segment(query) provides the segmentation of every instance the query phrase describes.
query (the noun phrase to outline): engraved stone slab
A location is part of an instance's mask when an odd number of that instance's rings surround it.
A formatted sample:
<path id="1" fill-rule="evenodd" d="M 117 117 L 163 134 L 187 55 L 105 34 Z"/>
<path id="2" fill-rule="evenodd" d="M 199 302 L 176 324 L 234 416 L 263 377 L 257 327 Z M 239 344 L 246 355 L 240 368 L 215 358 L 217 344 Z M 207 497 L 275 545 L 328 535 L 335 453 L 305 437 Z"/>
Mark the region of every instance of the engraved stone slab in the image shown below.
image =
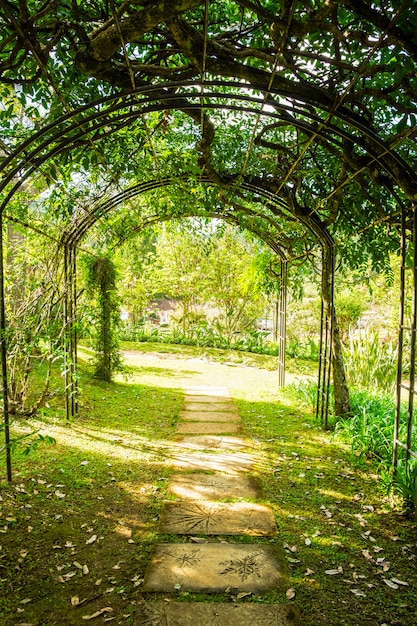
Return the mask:
<path id="1" fill-rule="evenodd" d="M 196 436 L 184 437 L 179 441 L 174 443 L 174 447 L 176 448 L 192 450 L 204 450 L 208 449 L 213 450 L 240 450 L 248 447 L 250 443 L 246 440 L 238 437 L 208 435 L 206 436 Z"/>
<path id="2" fill-rule="evenodd" d="M 226 626 L 300 626 L 300 618 L 298 608 L 292 605 L 268 605 L 245 603 L 232 604 L 228 603 L 178 602 L 160 602 L 143 603 L 139 606 L 135 626 L 179 626 L 205 626 L 209 625 Z"/>
<path id="3" fill-rule="evenodd" d="M 180 535 L 196 534 L 213 535 L 238 535 L 261 536 L 273 536 L 277 531 L 275 520 L 271 509 L 265 506 L 246 502 L 228 503 L 198 501 L 194 502 L 164 502 L 161 513 L 159 524 L 159 532 L 174 533 Z"/>
<path id="4" fill-rule="evenodd" d="M 240 421 L 240 417 L 237 413 L 221 411 L 207 411 L 203 412 L 199 411 L 193 411 L 183 410 L 180 415 L 181 419 L 187 421 L 200 421 L 207 422 L 205 421 L 216 422 L 236 422 Z"/>
<path id="5" fill-rule="evenodd" d="M 250 471 L 253 465 L 253 456 L 242 453 L 233 453 L 229 454 L 225 453 L 191 453 L 189 454 L 175 454 L 167 460 L 168 464 L 176 468 L 190 471 L 197 470 L 208 470 L 228 473 L 233 474 Z"/>
<path id="6" fill-rule="evenodd" d="M 215 434 L 219 435 L 223 434 L 232 434 L 240 432 L 241 428 L 241 424 L 238 422 L 213 422 L 186 422 L 178 424 L 176 428 L 176 433 L 185 434 Z"/>
<path id="7" fill-rule="evenodd" d="M 284 582 L 285 558 L 279 559 L 276 547 L 271 545 L 211 543 L 203 544 L 175 544 L 156 544 L 151 553 L 144 579 L 142 591 L 164 592 L 187 591 L 209 593 L 222 593 L 227 589 L 238 593 L 243 592 L 262 593 L 282 587 Z"/>
<path id="8" fill-rule="evenodd" d="M 252 499 L 260 497 L 262 493 L 262 486 L 259 479 L 251 476 L 225 476 L 202 474 L 183 475 L 182 474 L 172 476 L 168 486 L 168 493 L 175 495 L 182 499 L 191 500 L 210 500 L 237 499 L 241 498 Z"/>
<path id="9" fill-rule="evenodd" d="M 204 413 L 218 412 L 225 413 L 223 412 L 232 413 L 237 413 L 237 407 L 231 403 L 219 402 L 214 402 L 210 403 L 206 402 L 190 402 L 186 401 L 184 408 L 187 411 L 206 412 Z"/>

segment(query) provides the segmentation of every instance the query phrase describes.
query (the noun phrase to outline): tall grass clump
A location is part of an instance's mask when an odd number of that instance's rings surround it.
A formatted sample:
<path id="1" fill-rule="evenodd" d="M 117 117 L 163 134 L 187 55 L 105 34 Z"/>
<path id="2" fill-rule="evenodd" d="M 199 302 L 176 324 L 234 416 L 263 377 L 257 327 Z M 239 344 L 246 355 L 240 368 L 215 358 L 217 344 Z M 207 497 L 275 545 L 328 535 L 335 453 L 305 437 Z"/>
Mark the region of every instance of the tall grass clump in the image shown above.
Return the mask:
<path id="1" fill-rule="evenodd" d="M 366 390 L 351 391 L 350 397 L 351 403 L 351 416 L 337 421 L 335 428 L 335 436 L 342 439 L 351 445 L 352 453 L 361 459 L 374 457 L 384 465 L 392 461 L 393 434 L 395 411 L 395 400 L 386 394 L 376 394 Z"/>
<path id="2" fill-rule="evenodd" d="M 350 333 L 348 346 L 344 348 L 343 355 L 345 366 L 346 375 L 349 387 L 389 393 L 394 390 L 396 378 L 397 354 L 397 349 L 392 342 L 382 342 L 375 331 L 367 331 L 356 337 Z"/>

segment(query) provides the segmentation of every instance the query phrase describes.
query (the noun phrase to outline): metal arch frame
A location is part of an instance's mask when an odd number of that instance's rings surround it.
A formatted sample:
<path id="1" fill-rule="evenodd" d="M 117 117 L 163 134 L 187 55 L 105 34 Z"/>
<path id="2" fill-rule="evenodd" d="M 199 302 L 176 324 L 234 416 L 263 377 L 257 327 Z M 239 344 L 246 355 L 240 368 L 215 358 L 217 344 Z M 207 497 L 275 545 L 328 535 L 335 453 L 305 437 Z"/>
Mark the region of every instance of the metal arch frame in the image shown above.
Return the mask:
<path id="1" fill-rule="evenodd" d="M 134 185 L 96 205 L 90 213 L 84 216 L 81 222 L 76 222 L 62 237 L 62 243 L 66 250 L 71 248 L 75 251 L 80 241 L 91 227 L 102 217 L 124 201 L 151 190 L 165 187 L 178 182 L 178 178 L 169 177 L 162 180 L 157 179 Z M 320 364 L 327 364 L 327 366 L 320 365 L 318 377 L 317 414 L 324 418 L 326 425 L 329 406 L 332 343 L 333 293 L 333 288 L 331 294 L 331 301 L 328 306 L 323 308 L 322 317 L 322 322 L 327 330 L 320 342 Z M 285 383 L 286 314 L 287 292 L 287 259 L 284 252 L 275 240 L 268 238 L 260 231 L 253 227 L 245 226 L 258 236 L 280 257 L 281 271 L 279 306 L 280 331 L 278 361 L 278 384 L 283 387 Z M 309 217 L 306 224 L 300 217 L 300 222 L 314 235 L 324 250 L 326 242 L 329 255 L 333 255 L 333 240 L 329 232 Z M 247 191 L 255 192 L 269 201 L 287 209 L 286 203 L 271 192 L 252 184 L 243 182 L 241 187 Z M 225 219 L 241 225 L 241 221 L 234 215 L 220 211 L 205 213 L 210 217 L 215 217 Z M 150 217 L 136 229 L 141 229 L 152 223 L 166 219 L 175 219 L 175 217 L 192 216 L 192 212 L 179 216 L 171 216 L 162 218 L 156 215 Z M 68 389 L 76 395 L 77 387 L 71 369 L 67 367 L 69 374 Z M 69 363 L 76 363 L 76 341 L 69 341 L 68 346 L 72 351 L 69 357 Z M 215 184 L 208 177 L 202 176 L 197 180 L 204 184 Z M 67 401 L 67 406 L 71 412 L 73 405 L 72 401 Z M 66 326 L 71 327 L 71 320 L 66 320 Z M 183 177 L 183 182 L 188 179 Z"/>
<path id="2" fill-rule="evenodd" d="M 10 183 L 19 171 L 24 173 L 8 194 L 0 207 L 1 210 L 28 176 L 50 158 L 71 147 L 77 141 L 92 131 L 96 131 L 105 126 L 109 127 L 117 121 L 123 120 L 128 123 L 148 112 L 164 110 L 168 108 L 183 110 L 219 109 L 240 111 L 285 120 L 291 125 L 307 132 L 313 132 L 312 128 L 307 128 L 304 120 L 285 117 L 288 113 L 298 114 L 317 124 L 323 124 L 323 120 L 312 114 L 310 110 L 282 104 L 271 97 L 268 101 L 268 105 L 281 112 L 284 118 L 277 112 L 255 109 L 247 106 L 234 108 L 229 101 L 249 102 L 260 106 L 264 103 L 260 98 L 242 93 L 205 92 L 204 102 L 202 104 L 200 91 L 176 93 L 170 93 L 165 90 L 183 87 L 196 87 L 202 84 L 197 81 L 180 83 L 175 82 L 133 90 L 123 97 L 118 94 L 97 100 L 62 116 L 35 133 L 28 139 L 20 144 L 4 161 L 0 166 L 0 173 L 4 171 L 5 175 L 0 185 L 0 192 Z M 325 137 L 332 144 L 335 136 L 350 140 L 369 154 L 373 162 L 377 162 L 395 179 L 395 174 L 383 159 L 387 155 L 394 159 L 397 167 L 408 173 L 411 180 L 417 181 L 417 176 L 400 156 L 396 154 L 390 145 L 373 132 L 360 117 L 347 111 L 342 107 L 331 113 L 333 117 L 337 117 L 356 131 L 360 136 L 349 134 L 345 129 L 328 123 L 319 130 L 314 129 L 315 135 Z M 248 85 L 232 81 L 204 81 L 204 87 L 233 87 L 248 92 Z M 331 106 L 307 97 L 297 99 L 306 105 L 313 104 L 320 110 L 329 112 Z M 270 94 L 277 97 L 297 98 L 297 93 L 271 88 Z M 128 113 L 108 119 L 108 114 L 112 115 L 121 109 L 128 109 Z M 80 121 L 76 119 L 79 114 L 95 110 L 87 118 Z M 107 109 L 97 111 L 97 107 L 104 104 L 113 104 Z M 215 105 L 211 99 L 223 99 L 227 103 Z M 149 97 L 142 102 L 137 99 L 139 95 Z M 362 140 L 364 136 L 373 144 L 369 146 Z M 42 142 L 32 150 L 27 152 L 38 140 Z M 78 130 L 77 134 L 69 137 L 65 134 Z M 193 105 L 188 100 L 193 98 L 197 101 Z M 19 159 L 14 168 L 12 164 L 15 159 Z M 94 122 L 99 122 L 92 127 L 88 125 Z M 259 90 L 264 91 L 265 87 L 260 85 Z M 10 165 L 12 170 L 6 173 Z M 56 143 L 51 149 L 51 144 Z"/>
<path id="3" fill-rule="evenodd" d="M 394 151 L 390 145 L 370 130 L 360 117 L 341 107 L 334 108 L 331 101 L 326 99 L 321 93 L 308 95 L 299 90 L 296 85 L 282 84 L 281 88 L 258 85 L 260 93 L 268 92 L 267 104 L 283 114 L 253 108 L 248 106 L 234 107 L 230 104 L 232 100 L 255 103 L 258 107 L 264 103 L 258 98 L 247 95 L 248 85 L 238 81 L 204 81 L 204 102 L 200 101 L 202 81 L 174 82 L 132 90 L 128 94 L 108 96 L 90 103 L 62 116 L 33 135 L 13 150 L 0 166 L 0 173 L 4 174 L 0 189 L 6 194 L 0 206 L 0 214 L 26 179 L 50 159 L 64 151 L 71 151 L 82 138 L 106 126 L 111 128 L 111 134 L 119 129 L 114 127 L 115 122 L 123 122 L 124 126 L 147 112 L 163 110 L 169 107 L 185 111 L 209 109 L 237 110 L 286 121 L 292 126 L 325 138 L 330 143 L 335 144 L 335 137 L 347 138 L 363 149 L 370 158 L 367 166 L 376 162 L 396 183 L 396 175 L 385 158 L 388 154 L 397 167 L 408 173 L 411 180 L 417 182 L 417 176 L 403 159 Z M 0 283 L 0 332 L 3 378 L 3 386 L 6 438 L 8 434 L 7 384 L 6 346 L 5 342 L 6 324 L 4 306 L 3 274 Z M 289 98 L 303 104 L 305 108 L 285 105 L 275 101 L 275 97 Z M 70 284 L 75 260 L 75 250 L 67 256 L 68 279 Z M 206 92 L 207 87 L 237 88 L 241 93 Z M 307 107 L 312 105 L 320 111 L 331 113 L 326 121 L 312 114 Z M 338 119 L 352 128 L 356 134 L 350 134 L 342 128 L 330 123 L 331 118 Z M 76 302 L 75 291 L 71 291 L 67 308 L 69 320 L 73 318 L 72 304 Z M 166 89 L 194 88 L 199 85 L 201 90 L 192 92 L 170 93 Z M 321 128 L 317 131 L 306 124 L 305 119 L 320 123 Z M 318 239 L 327 247 L 326 234 L 315 232 Z M 130 109 L 127 113 L 112 118 L 120 109 Z M 226 100 L 225 104 L 214 104 L 210 98 Z M 86 119 L 77 120 L 77 116 L 93 111 Z M 143 102 L 137 100 L 139 95 L 146 97 L 153 93 L 153 99 L 149 97 Z M 270 192 L 269 197 L 270 202 L 278 201 L 274 193 Z M 304 119 L 288 118 L 288 113 L 299 115 Z M 107 104 L 111 105 L 107 109 L 97 111 L 98 106 Z M 19 173 L 19 181 L 13 185 L 13 179 Z M 187 101 L 193 98 L 197 99 L 194 105 Z M 362 137 L 366 137 L 368 143 L 363 142 Z M 312 233 L 314 228 L 307 224 Z M 71 388 L 74 382 L 68 381 Z M 72 131 L 76 134 L 68 136 Z M 10 182 L 13 186 L 8 190 Z"/>
<path id="4" fill-rule="evenodd" d="M 401 449 L 405 454 L 405 462 L 408 463 L 411 457 L 417 460 L 417 450 L 412 450 L 412 434 L 415 417 L 414 412 L 415 396 L 417 395 L 416 382 L 417 326 L 417 206 L 414 204 L 412 219 L 407 223 L 405 211 L 403 207 L 401 225 L 401 258 L 400 281 L 400 300 L 397 373 L 396 388 L 396 405 L 394 425 L 393 450 L 393 477 L 396 473 Z M 410 324 L 405 324 L 405 294 L 407 282 L 407 272 L 412 274 L 412 303 Z M 406 425 L 406 442 L 400 438 L 402 389 L 406 392 L 407 400 Z M 404 335 L 408 330 L 410 342 L 408 354 L 408 359 L 405 360 Z M 406 256 L 411 246 L 412 252 L 412 268 L 406 268 Z M 403 370 L 409 365 L 409 382 L 403 382 Z M 407 237 L 407 229 L 411 233 Z"/>
<path id="5" fill-rule="evenodd" d="M 66 416 L 68 421 L 77 416 L 78 410 L 77 351 L 76 320 L 76 303 L 77 299 L 76 280 L 77 273 L 76 266 L 76 260 L 78 244 L 92 226 L 106 213 L 111 211 L 127 198 L 131 198 L 151 190 L 171 185 L 179 179 L 168 178 L 163 181 L 155 180 L 126 189 L 125 193 L 120 192 L 112 198 L 108 198 L 102 205 L 97 205 L 95 212 L 88 216 L 87 223 L 83 224 L 82 229 L 78 223 L 76 230 L 70 230 L 62 236 L 61 244 L 64 248 L 65 292 L 64 324 L 65 334 L 65 382 Z M 280 339 L 278 357 L 278 381 L 280 386 L 284 386 L 285 380 L 286 317 L 287 259 L 285 253 L 275 240 L 271 239 L 255 227 L 245 227 L 265 242 L 280 258 L 281 270 L 280 299 Z M 205 215 L 232 222 L 236 225 L 241 225 L 241 221 L 233 214 L 212 211 Z M 139 226 L 131 232 L 130 236 L 151 224 L 159 221 L 177 219 L 173 217 L 160 217 L 156 215 L 149 217 Z M 262 190 L 252 185 L 247 185 L 245 189 L 258 192 L 263 196 Z M 199 182 L 207 184 L 213 184 L 211 180 L 206 177 L 201 177 Z M 195 215 L 194 211 L 177 217 L 178 219 Z"/>

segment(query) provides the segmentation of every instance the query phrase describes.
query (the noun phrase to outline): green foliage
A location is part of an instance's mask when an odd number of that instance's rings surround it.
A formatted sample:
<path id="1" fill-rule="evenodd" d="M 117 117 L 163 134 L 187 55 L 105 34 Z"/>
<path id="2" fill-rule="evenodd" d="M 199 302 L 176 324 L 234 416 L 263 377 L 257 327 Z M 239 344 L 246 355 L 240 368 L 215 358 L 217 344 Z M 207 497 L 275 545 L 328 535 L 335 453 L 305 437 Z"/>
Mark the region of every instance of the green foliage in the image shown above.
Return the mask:
<path id="1" fill-rule="evenodd" d="M 52 364 L 62 356 L 62 330 L 63 326 L 62 303 L 62 268 L 56 250 L 51 250 L 48 243 L 29 232 L 24 234 L 9 225 L 7 232 L 6 252 L 5 303 L 7 324 L 5 337 L 7 352 L 9 407 L 10 413 L 27 416 L 33 414 L 44 404 L 49 388 Z M 42 371 L 43 381 L 36 374 Z M 46 368 L 41 367 L 46 363 Z"/>
<path id="2" fill-rule="evenodd" d="M 28 456 L 31 452 L 35 452 L 41 444 L 49 445 L 53 445 L 56 443 L 56 439 L 49 435 L 45 435 L 39 432 L 39 430 L 32 430 L 24 434 L 16 434 L 11 436 L 10 441 L 8 445 L 9 446 L 4 445 L 0 448 L 0 454 L 5 453 L 7 447 L 9 448 L 12 454 L 17 451 L 21 452 L 24 456 Z M 3 439 L 3 432 L 5 429 L 5 424 L 0 422 L 0 435 Z M 13 429 L 13 423 L 11 423 L 9 428 Z"/>
<path id="3" fill-rule="evenodd" d="M 345 291 L 336 295 L 334 304 L 336 309 L 338 324 L 342 339 L 347 338 L 351 327 L 355 326 L 358 321 L 364 312 L 365 306 L 363 299 L 357 295 L 359 294 Z"/>
<path id="4" fill-rule="evenodd" d="M 364 390 L 351 392 L 351 404 L 352 414 L 349 418 L 339 420 L 335 427 L 335 435 L 349 442 L 353 453 L 361 459 L 369 457 L 377 458 L 382 464 L 388 464 L 392 461 L 393 434 L 395 410 L 395 403 L 393 398 L 387 395 L 373 394 L 369 391 Z"/>
<path id="5" fill-rule="evenodd" d="M 377 332 L 371 331 L 366 331 L 356 336 L 351 333 L 349 340 L 349 344 L 343 351 L 347 379 L 350 386 L 354 388 L 359 388 L 371 390 L 378 390 L 382 392 L 388 392 L 393 391 L 396 378 L 397 356 L 397 347 L 391 342 L 382 342 Z"/>
<path id="6" fill-rule="evenodd" d="M 390 483 L 396 494 L 398 494 L 403 500 L 406 512 L 411 515 L 416 513 L 417 509 L 417 460 L 411 457 L 406 463 L 404 459 L 399 460 L 394 476 L 391 479 Z"/>
<path id="7" fill-rule="evenodd" d="M 101 380 L 110 381 L 115 370 L 120 367 L 120 356 L 116 328 L 120 320 L 119 311 L 119 306 L 116 289 L 116 271 L 112 260 L 107 256 L 85 256 L 83 260 L 85 271 L 87 294 L 96 301 L 90 303 L 95 333 L 94 337 L 95 359 L 95 376 Z"/>
<path id="8" fill-rule="evenodd" d="M 186 334 L 182 333 L 181 328 L 164 326 L 153 327 L 147 324 L 139 325 L 135 327 L 128 326 L 120 331 L 120 338 L 125 341 L 148 342 L 154 342 L 204 347 L 210 347 L 235 350 L 267 355 L 277 355 L 278 351 L 277 345 L 272 342 L 265 343 L 266 332 L 260 331 L 251 331 L 244 333 L 237 333 L 229 340 L 221 331 L 221 327 L 215 327 L 211 326 L 206 323 L 200 323 L 192 326 L 188 329 Z"/>
<path id="9" fill-rule="evenodd" d="M 297 400 L 301 407 L 306 408 L 313 413 L 316 409 L 317 395 L 317 382 L 309 379 L 298 379 L 285 387 L 286 393 L 292 398 Z"/>

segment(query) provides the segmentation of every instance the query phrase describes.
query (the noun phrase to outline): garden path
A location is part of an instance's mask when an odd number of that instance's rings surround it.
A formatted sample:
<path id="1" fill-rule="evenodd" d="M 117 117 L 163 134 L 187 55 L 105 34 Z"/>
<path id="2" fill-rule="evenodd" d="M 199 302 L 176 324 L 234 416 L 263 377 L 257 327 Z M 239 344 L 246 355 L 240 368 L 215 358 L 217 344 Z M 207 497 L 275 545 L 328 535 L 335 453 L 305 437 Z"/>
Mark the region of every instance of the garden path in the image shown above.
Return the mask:
<path id="1" fill-rule="evenodd" d="M 247 452 L 251 442 L 241 436 L 240 417 L 225 387 L 199 387 L 188 388 L 185 395 L 185 402 L 177 432 L 180 437 L 173 445 L 173 455 L 168 461 L 174 468 L 183 471 L 172 477 L 167 491 L 174 499 L 164 502 L 159 522 L 159 533 L 175 535 L 178 540 L 154 545 L 145 575 L 143 590 L 150 593 L 165 594 L 178 591 L 206 594 L 227 594 L 228 602 L 178 602 L 156 597 L 143 603 L 140 608 L 140 624 L 174 626 L 251 626 L 265 624 L 287 626 L 299 624 L 299 612 L 293 604 L 261 604 L 245 602 L 230 602 L 230 596 L 237 600 L 285 587 L 285 560 L 275 544 L 277 529 L 272 511 L 268 507 L 253 501 L 261 498 L 261 483 L 251 474 L 255 470 L 253 456 Z M 246 538 L 238 542 L 233 537 Z"/>

